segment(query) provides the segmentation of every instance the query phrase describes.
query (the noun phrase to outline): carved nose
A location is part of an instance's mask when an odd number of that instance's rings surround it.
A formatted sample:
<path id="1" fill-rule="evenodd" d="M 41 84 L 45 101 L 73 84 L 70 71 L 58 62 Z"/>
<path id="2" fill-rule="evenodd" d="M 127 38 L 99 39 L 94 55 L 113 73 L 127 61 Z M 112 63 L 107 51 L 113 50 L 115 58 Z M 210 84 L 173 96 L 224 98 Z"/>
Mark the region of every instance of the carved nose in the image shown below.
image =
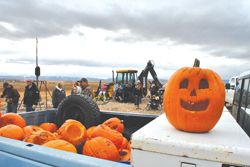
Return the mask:
<path id="1" fill-rule="evenodd" d="M 195 89 L 193 89 L 190 94 L 190 96 L 196 96 L 196 92 Z"/>

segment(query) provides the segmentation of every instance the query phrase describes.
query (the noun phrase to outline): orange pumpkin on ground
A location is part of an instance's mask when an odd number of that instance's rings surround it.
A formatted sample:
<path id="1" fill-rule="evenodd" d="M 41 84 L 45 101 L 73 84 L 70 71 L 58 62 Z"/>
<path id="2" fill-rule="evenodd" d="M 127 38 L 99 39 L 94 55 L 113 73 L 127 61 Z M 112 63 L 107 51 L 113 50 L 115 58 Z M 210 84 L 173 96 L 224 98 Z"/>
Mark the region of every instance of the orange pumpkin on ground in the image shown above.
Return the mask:
<path id="1" fill-rule="evenodd" d="M 47 131 L 49 131 L 53 133 L 57 131 L 57 129 L 58 129 L 56 124 L 52 123 L 48 123 L 47 122 L 40 124 L 39 127 Z"/>
<path id="2" fill-rule="evenodd" d="M 83 125 L 78 121 L 70 119 L 68 120 L 66 120 L 64 124 L 59 128 L 57 132 L 59 137 L 59 138 L 67 141 L 71 143 L 76 146 L 77 145 L 81 144 L 86 139 L 87 135 L 86 129 L 84 125 Z"/>
<path id="3" fill-rule="evenodd" d="M 94 157 L 103 159 L 115 161 L 119 161 L 119 159 L 120 159 L 118 150 L 116 147 L 110 140 L 103 137 L 98 137 L 91 139 L 86 141 L 86 142 L 83 147 L 82 152 L 85 155 Z"/>
<path id="4" fill-rule="evenodd" d="M 66 151 L 70 152 L 77 153 L 77 151 L 74 145 L 64 140 L 51 140 L 53 141 L 49 141 L 42 145 L 44 146 L 57 149 Z"/>
<path id="5" fill-rule="evenodd" d="M 25 138 L 24 141 L 27 142 L 35 144 L 41 145 L 47 142 L 52 140 L 56 140 L 57 139 L 55 135 L 52 133 L 48 131 L 39 131 L 35 132 Z"/>
<path id="6" fill-rule="evenodd" d="M 121 162 L 129 162 L 130 160 L 131 153 L 130 150 L 124 149 L 123 149 L 119 151 L 120 159 Z"/>
<path id="7" fill-rule="evenodd" d="M 99 125 L 95 128 L 94 129 L 92 133 L 91 137 L 104 137 L 110 140 L 115 144 L 117 148 L 120 148 L 122 144 L 123 140 L 123 137 L 121 133 L 115 130 L 114 130 L 103 124 Z"/>
<path id="8" fill-rule="evenodd" d="M 123 133 L 124 129 L 124 126 L 123 121 L 116 117 L 112 117 L 114 118 L 111 118 L 105 121 L 103 124 L 108 126 L 112 129 L 117 131 L 121 133 Z"/>
<path id="9" fill-rule="evenodd" d="M 23 117 L 18 114 L 12 113 L 7 113 L 3 115 L 2 115 L 0 119 L 0 127 L 2 127 L 10 124 L 14 124 L 22 128 L 26 126 L 26 122 L 23 118 Z"/>
<path id="10" fill-rule="evenodd" d="M 194 66 L 196 67 L 185 67 L 178 70 L 174 73 L 168 81 L 165 89 L 164 96 L 164 110 L 168 120 L 175 128 L 183 131 L 192 132 L 208 132 L 215 126 L 219 119 L 222 113 L 224 105 L 225 95 L 225 91 L 224 84 L 218 74 L 209 69 L 204 69 Z"/>
<path id="11" fill-rule="evenodd" d="M 25 137 L 29 136 L 30 135 L 35 132 L 40 131 L 45 131 L 43 129 L 35 125 L 27 125 L 29 126 L 25 126 L 23 129 Z"/>
<path id="12" fill-rule="evenodd" d="M 16 125 L 12 124 L 8 125 L 7 125 L 1 128 L 0 129 L 0 136 L 1 136 L 13 139 L 19 140 L 23 140 L 24 136 L 24 133 L 22 128 Z"/>

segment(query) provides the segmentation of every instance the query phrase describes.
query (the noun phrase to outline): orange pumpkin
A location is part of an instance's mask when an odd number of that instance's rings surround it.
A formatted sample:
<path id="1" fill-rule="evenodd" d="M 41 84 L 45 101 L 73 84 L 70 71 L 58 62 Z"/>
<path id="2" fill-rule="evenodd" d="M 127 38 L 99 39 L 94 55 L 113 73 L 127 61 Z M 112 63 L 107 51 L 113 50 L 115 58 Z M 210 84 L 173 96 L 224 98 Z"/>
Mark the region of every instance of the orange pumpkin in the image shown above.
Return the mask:
<path id="1" fill-rule="evenodd" d="M 56 124 L 52 123 L 48 123 L 47 122 L 40 124 L 39 127 L 47 131 L 49 131 L 53 133 L 57 131 L 57 129 L 58 129 Z"/>
<path id="2" fill-rule="evenodd" d="M 10 124 L 14 124 L 22 128 L 26 126 L 26 122 L 20 115 L 13 113 L 7 113 L 3 115 L 2 116 L 0 119 L 0 127 L 6 126 L 6 125 Z"/>
<path id="3" fill-rule="evenodd" d="M 52 133 L 48 131 L 39 131 L 35 132 L 25 138 L 24 141 L 27 142 L 35 144 L 41 145 L 47 142 L 52 140 L 56 140 L 57 139 L 55 135 Z"/>
<path id="4" fill-rule="evenodd" d="M 42 145 L 44 146 L 57 149 L 66 151 L 70 152 L 77 153 L 77 151 L 74 145 L 64 140 L 51 140 L 53 141 L 49 141 Z"/>
<path id="5" fill-rule="evenodd" d="M 86 138 L 87 136 L 87 134 L 85 126 L 80 123 L 80 122 L 75 120 L 69 119 L 70 120 L 66 120 L 66 122 L 59 128 L 57 132 L 60 137 L 59 138 L 67 141 L 71 143 L 76 146 L 77 145 L 81 144 Z"/>
<path id="6" fill-rule="evenodd" d="M 85 155 L 94 157 L 108 160 L 117 161 L 119 160 L 119 153 L 117 148 L 116 147 L 110 140 L 103 137 L 98 137 L 91 139 L 86 141 L 86 142 L 83 147 L 82 152 Z"/>
<path id="7" fill-rule="evenodd" d="M 124 149 L 123 149 L 119 151 L 120 159 L 121 162 L 129 162 L 130 160 L 131 153 L 130 150 Z"/>
<path id="8" fill-rule="evenodd" d="M 100 125 L 99 125 L 95 128 L 94 129 L 92 133 L 91 137 L 102 137 L 106 138 L 110 140 L 115 144 L 117 148 L 120 148 L 122 144 L 123 140 L 123 138 L 122 134 L 115 130 L 114 130 L 103 124 L 102 124 Z"/>
<path id="9" fill-rule="evenodd" d="M 37 126 L 33 125 L 27 125 L 29 126 L 25 126 L 23 129 L 25 137 L 26 137 L 32 134 L 33 133 L 37 132 L 38 131 L 45 131 L 43 129 Z"/>
<path id="10" fill-rule="evenodd" d="M 87 139 L 90 139 L 94 129 L 95 129 L 96 126 L 93 126 L 87 129 Z"/>
<path id="11" fill-rule="evenodd" d="M 171 77 L 168 81 L 165 89 L 164 96 L 164 110 L 168 120 L 175 128 L 183 131 L 192 132 L 208 132 L 215 126 L 221 115 L 223 110 L 225 95 L 225 90 L 223 82 L 218 74 L 209 69 L 204 69 L 197 67 L 185 67 L 176 71 Z"/>
<path id="12" fill-rule="evenodd" d="M 1 128 L 0 129 L 0 136 L 1 136 L 13 139 L 19 140 L 23 140 L 24 136 L 24 133 L 22 128 L 16 125 L 12 124 L 8 125 L 7 125 Z"/>
<path id="13" fill-rule="evenodd" d="M 127 139 L 124 137 L 123 136 L 123 140 L 120 148 L 118 149 L 126 149 L 127 148 L 129 143 Z"/>
<path id="14" fill-rule="evenodd" d="M 117 131 L 121 133 L 123 133 L 124 129 L 124 126 L 123 121 L 116 117 L 112 117 L 114 118 L 111 118 L 105 121 L 103 124 L 108 126 L 112 129 Z"/>
<path id="15" fill-rule="evenodd" d="M 131 142 L 128 142 L 127 147 L 124 149 L 131 150 Z"/>

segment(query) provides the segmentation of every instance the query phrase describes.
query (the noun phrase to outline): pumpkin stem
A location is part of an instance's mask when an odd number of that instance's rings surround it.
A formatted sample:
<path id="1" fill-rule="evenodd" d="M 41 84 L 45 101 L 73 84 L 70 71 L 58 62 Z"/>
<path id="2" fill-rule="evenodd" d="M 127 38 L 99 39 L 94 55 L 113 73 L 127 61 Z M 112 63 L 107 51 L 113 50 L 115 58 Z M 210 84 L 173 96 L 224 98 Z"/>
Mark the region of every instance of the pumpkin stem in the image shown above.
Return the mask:
<path id="1" fill-rule="evenodd" d="M 200 62 L 196 57 L 194 63 L 193 67 L 200 67 Z"/>

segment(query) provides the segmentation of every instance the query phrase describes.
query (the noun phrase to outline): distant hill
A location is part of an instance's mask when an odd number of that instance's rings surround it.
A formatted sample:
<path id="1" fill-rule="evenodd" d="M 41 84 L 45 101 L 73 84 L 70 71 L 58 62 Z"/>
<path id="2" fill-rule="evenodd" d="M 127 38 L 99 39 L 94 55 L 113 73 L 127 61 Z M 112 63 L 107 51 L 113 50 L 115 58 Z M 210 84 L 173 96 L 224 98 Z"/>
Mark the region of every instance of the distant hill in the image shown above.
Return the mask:
<path id="1" fill-rule="evenodd" d="M 82 79 L 78 77 L 64 76 L 41 76 L 40 75 L 39 80 L 57 81 L 76 81 Z M 36 80 L 36 77 L 34 76 L 14 76 L 10 75 L 12 76 L 0 76 L 0 81 L 9 80 L 15 80 L 22 81 L 30 79 L 32 80 Z M 95 78 L 87 77 L 87 78 L 90 82 L 93 81 L 91 82 L 96 82 L 100 80 L 102 80 L 102 82 L 112 82 L 112 78 L 100 79 L 102 78 Z M 160 82 L 164 84 L 168 81 L 164 79 L 160 79 Z M 152 80 L 150 77 L 149 80 Z"/>
<path id="2" fill-rule="evenodd" d="M 42 76 L 38 78 L 40 79 L 39 80 L 57 81 L 76 81 L 81 79 L 78 77 L 61 76 Z M 36 80 L 36 77 L 34 76 L 0 76 L 0 80 L 2 81 L 7 80 L 17 80 L 22 81 L 30 79 L 32 80 Z M 90 81 L 94 81 L 93 82 L 101 80 L 98 78 L 86 78 Z"/>

